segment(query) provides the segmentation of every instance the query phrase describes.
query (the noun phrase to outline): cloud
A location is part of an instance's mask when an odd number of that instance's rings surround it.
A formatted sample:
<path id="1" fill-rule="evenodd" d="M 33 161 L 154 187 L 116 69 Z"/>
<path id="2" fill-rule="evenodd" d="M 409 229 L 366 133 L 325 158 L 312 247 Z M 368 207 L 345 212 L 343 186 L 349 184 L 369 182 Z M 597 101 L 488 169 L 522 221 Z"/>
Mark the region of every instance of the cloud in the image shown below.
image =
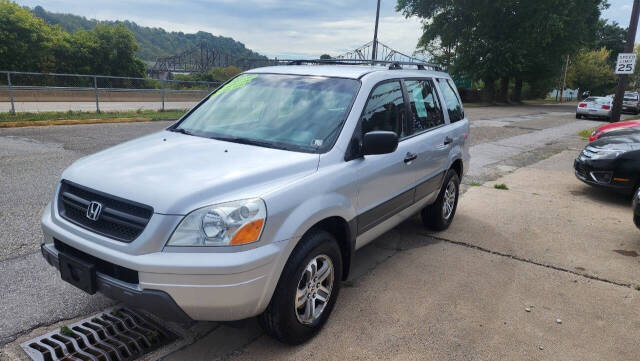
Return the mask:
<path id="1" fill-rule="evenodd" d="M 263 0 L 186 0 L 182 1 L 166 0 L 95 0 L 91 1 L 73 0 L 47 0 L 45 4 L 40 0 L 17 0 L 20 4 L 32 7 L 40 5 L 49 11 L 71 13 L 101 20 L 130 20 L 144 26 L 160 27 L 170 31 L 181 31 L 187 33 L 202 31 L 233 38 L 244 43 L 248 48 L 273 57 L 316 57 L 324 53 L 335 55 L 352 50 L 372 40 L 376 5 L 375 0 L 333 0 L 311 1 Z M 414 51 L 421 32 L 421 22 L 416 18 L 406 19 L 394 9 L 397 0 L 382 0 L 379 33 L 380 41 L 399 51 L 410 54 Z M 604 15 L 626 26 L 630 10 L 625 10 L 633 0 L 610 0 L 611 6 Z"/>

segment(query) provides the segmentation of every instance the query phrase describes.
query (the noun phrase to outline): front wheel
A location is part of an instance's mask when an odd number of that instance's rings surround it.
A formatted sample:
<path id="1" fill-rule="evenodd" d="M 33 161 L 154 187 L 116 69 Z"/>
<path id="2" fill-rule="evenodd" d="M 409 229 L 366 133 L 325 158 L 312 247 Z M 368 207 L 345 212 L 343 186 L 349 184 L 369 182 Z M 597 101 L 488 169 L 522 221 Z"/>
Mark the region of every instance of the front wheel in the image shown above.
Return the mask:
<path id="1" fill-rule="evenodd" d="M 428 206 L 422 210 L 421 215 L 423 223 L 427 228 L 437 231 L 442 231 L 447 229 L 452 222 L 456 212 L 459 194 L 460 178 L 455 170 L 450 169 L 447 173 L 441 190 L 436 201 L 432 205 Z"/>
<path id="2" fill-rule="evenodd" d="M 266 333 L 284 343 L 295 345 L 305 342 L 316 334 L 326 322 L 335 304 L 339 291 L 340 282 L 342 275 L 342 261 L 340 249 L 336 240 L 331 234 L 323 230 L 312 230 L 302 238 L 292 253 L 283 271 L 271 301 L 264 313 L 259 318 L 259 322 Z"/>

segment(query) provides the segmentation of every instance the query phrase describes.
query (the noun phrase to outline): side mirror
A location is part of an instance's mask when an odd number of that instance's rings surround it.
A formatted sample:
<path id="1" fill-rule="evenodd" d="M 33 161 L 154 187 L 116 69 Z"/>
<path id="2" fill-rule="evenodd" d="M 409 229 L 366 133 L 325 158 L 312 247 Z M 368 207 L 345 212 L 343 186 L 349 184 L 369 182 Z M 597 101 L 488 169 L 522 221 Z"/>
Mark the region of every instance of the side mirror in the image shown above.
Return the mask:
<path id="1" fill-rule="evenodd" d="M 374 131 L 364 134 L 362 146 L 362 155 L 375 155 L 392 153 L 398 148 L 398 136 L 395 132 L 387 131 Z"/>

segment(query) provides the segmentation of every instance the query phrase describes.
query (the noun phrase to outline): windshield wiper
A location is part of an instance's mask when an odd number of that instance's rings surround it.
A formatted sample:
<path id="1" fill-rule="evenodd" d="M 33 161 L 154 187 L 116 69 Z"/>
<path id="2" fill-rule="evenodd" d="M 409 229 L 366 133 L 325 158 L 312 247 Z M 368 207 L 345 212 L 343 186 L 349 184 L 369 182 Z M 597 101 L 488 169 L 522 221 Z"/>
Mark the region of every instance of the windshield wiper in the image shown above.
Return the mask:
<path id="1" fill-rule="evenodd" d="M 183 128 L 172 128 L 174 129 L 170 129 L 170 131 L 180 133 L 187 135 L 192 135 L 194 134 L 188 131 Z"/>
<path id="2" fill-rule="evenodd" d="M 219 140 L 242 144 L 252 145 L 264 147 L 277 149 L 284 150 L 290 150 L 290 148 L 286 146 L 279 144 L 266 141 L 257 140 L 253 139 L 238 137 L 230 137 L 212 136 L 211 139 Z"/>

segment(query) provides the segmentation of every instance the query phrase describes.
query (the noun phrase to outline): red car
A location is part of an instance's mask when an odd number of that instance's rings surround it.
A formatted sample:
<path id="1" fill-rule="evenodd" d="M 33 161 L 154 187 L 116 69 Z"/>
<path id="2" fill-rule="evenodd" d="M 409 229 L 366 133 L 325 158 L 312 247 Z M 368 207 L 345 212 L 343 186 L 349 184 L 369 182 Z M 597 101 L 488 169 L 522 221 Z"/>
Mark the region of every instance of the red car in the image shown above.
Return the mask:
<path id="1" fill-rule="evenodd" d="M 613 131 L 617 131 L 622 129 L 635 128 L 640 132 L 640 120 L 629 120 L 631 121 L 626 121 L 607 124 L 600 127 L 595 130 L 590 136 L 589 141 L 591 142 L 596 140 L 605 134 Z"/>

